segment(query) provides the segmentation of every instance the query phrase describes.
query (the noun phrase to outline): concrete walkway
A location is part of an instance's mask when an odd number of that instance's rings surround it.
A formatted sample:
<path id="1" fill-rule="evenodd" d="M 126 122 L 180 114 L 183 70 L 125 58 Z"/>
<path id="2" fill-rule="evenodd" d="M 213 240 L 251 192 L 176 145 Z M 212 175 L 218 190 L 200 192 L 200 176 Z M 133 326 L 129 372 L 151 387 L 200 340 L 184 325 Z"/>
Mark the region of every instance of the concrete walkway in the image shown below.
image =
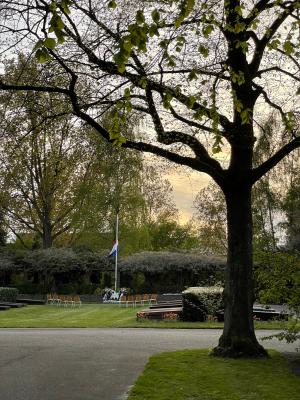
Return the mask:
<path id="1" fill-rule="evenodd" d="M 215 346 L 222 331 L 218 330 L 118 329 L 0 329 L 0 400 L 118 400 L 126 398 L 126 393 L 135 380 L 142 371 L 150 355 L 158 352 L 192 348 L 205 348 Z M 294 352 L 295 344 L 289 345 L 274 340 L 263 343 L 265 347 L 272 348 L 285 352 Z M 257 337 L 269 335 L 272 331 L 259 331 Z"/>

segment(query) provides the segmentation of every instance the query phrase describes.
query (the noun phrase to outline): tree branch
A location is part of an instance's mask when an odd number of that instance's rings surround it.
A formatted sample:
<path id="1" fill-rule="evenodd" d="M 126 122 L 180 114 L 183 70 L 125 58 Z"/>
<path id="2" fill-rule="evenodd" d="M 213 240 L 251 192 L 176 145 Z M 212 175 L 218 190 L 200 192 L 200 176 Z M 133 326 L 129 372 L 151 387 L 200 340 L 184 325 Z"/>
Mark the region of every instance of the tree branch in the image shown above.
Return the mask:
<path id="1" fill-rule="evenodd" d="M 270 71 L 276 71 L 291 77 L 292 78 L 300 82 L 300 78 L 296 76 L 296 73 L 294 73 L 294 74 L 281 68 L 277 66 L 273 66 L 275 67 L 264 68 L 266 69 L 260 70 L 258 71 L 257 76 L 259 77 L 262 75 L 260 74 L 266 73 Z"/>
<path id="2" fill-rule="evenodd" d="M 66 89 L 61 88 L 57 87 L 42 86 L 26 85 L 17 85 L 5 84 L 0 78 L 0 89 L 4 90 L 25 91 L 34 91 L 38 92 L 55 93 L 60 93 L 68 96 L 70 92 Z"/>
<path id="3" fill-rule="evenodd" d="M 300 147 L 300 137 L 297 137 L 284 146 L 279 150 L 272 156 L 258 167 L 253 169 L 251 175 L 251 181 L 253 185 L 256 181 L 257 181 L 274 167 L 286 156 L 292 152 L 294 150 Z"/>
<path id="4" fill-rule="evenodd" d="M 178 114 L 173 107 L 170 107 L 170 110 L 173 116 L 180 121 L 190 126 L 192 126 L 198 128 L 198 129 L 206 131 L 210 133 L 214 133 L 214 130 L 211 128 L 204 125 L 191 120 L 184 117 Z M 225 133 L 224 134 L 225 136 Z"/>
<path id="5" fill-rule="evenodd" d="M 285 20 L 289 15 L 288 13 L 284 11 L 278 16 L 267 30 L 263 37 L 257 42 L 256 43 L 256 47 L 254 55 L 252 60 L 249 66 L 253 76 L 256 76 L 258 70 L 265 50 L 266 46 Z"/>

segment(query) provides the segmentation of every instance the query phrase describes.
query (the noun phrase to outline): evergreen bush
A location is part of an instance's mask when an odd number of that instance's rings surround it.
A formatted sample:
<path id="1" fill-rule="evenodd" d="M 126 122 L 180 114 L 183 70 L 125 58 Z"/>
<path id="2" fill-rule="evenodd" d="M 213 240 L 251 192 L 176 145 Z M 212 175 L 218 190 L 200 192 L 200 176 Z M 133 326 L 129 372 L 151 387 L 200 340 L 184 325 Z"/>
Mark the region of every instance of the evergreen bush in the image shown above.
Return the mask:
<path id="1" fill-rule="evenodd" d="M 4 287 L 0 287 L 0 301 L 4 301 L 15 302 L 17 298 L 18 294 L 18 290 L 16 288 Z"/>
<path id="2" fill-rule="evenodd" d="M 223 288 L 214 286 L 216 287 L 191 287 L 184 291 L 182 296 L 183 302 L 183 308 L 182 319 L 186 321 L 202 321 L 206 320 L 208 316 L 216 317 L 219 313 L 224 308 L 223 295 Z"/>

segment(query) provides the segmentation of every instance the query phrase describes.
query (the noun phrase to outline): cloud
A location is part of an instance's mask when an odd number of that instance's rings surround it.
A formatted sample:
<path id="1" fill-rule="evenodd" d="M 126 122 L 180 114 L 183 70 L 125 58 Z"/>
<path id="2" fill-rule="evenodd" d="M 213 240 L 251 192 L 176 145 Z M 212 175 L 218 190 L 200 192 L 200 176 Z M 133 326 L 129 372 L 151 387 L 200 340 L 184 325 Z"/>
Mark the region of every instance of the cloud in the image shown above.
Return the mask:
<path id="1" fill-rule="evenodd" d="M 164 176 L 169 180 L 173 187 L 173 195 L 176 205 L 179 210 L 180 214 L 180 222 L 185 223 L 192 217 L 193 211 L 193 203 L 194 199 L 197 194 L 203 187 L 207 186 L 210 181 L 209 176 L 195 171 L 179 171 L 177 170 Z"/>

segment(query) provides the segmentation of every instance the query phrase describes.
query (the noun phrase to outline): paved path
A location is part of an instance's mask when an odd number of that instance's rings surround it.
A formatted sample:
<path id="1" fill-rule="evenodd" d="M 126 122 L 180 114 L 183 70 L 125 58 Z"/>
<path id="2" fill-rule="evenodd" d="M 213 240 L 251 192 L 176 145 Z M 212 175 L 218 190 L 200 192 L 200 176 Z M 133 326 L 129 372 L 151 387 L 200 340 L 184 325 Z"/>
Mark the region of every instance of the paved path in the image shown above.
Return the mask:
<path id="1" fill-rule="evenodd" d="M 0 400 L 118 400 L 126 398 L 126 393 L 142 370 L 150 355 L 157 352 L 191 348 L 203 348 L 215 346 L 222 331 L 218 330 L 115 329 L 0 329 Z M 296 345 L 288 345 L 275 340 L 271 342 L 264 342 L 265 347 L 271 347 L 283 351 L 293 352 Z M 257 333 L 258 337 L 268 335 L 272 331 L 262 331 Z"/>

